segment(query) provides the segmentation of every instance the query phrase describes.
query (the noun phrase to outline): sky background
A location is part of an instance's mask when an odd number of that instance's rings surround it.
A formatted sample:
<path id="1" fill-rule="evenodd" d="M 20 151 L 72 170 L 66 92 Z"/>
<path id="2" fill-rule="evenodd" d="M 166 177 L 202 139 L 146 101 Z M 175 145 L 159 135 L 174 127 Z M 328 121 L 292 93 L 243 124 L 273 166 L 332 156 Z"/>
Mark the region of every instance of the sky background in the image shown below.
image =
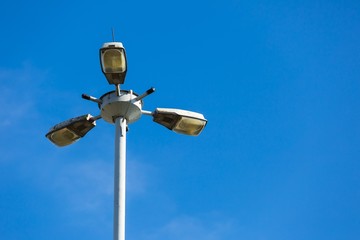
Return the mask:
<path id="1" fill-rule="evenodd" d="M 87 113 L 98 115 L 97 104 L 80 99 L 82 93 L 98 97 L 114 88 L 107 82 L 100 69 L 98 52 L 103 43 L 112 40 L 111 28 L 115 28 L 115 39 L 122 42 L 127 51 L 128 69 L 126 81 L 122 88 L 141 93 L 153 86 L 157 91 L 144 100 L 144 110 L 153 110 L 157 107 L 179 108 L 203 113 L 208 120 L 206 128 L 198 138 L 178 135 L 155 123 L 147 115 L 131 125 L 127 136 L 127 239 L 148 240 L 356 240 L 360 237 L 360 1 L 282 0 L 275 1 L 207 0 L 69 1 L 22 0 L 0 2 L 0 107 L 0 240 L 112 239 L 113 217 L 113 186 L 114 126 L 102 121 L 84 138 L 75 144 L 62 148 L 56 147 L 44 137 L 50 127 L 64 120 Z"/>

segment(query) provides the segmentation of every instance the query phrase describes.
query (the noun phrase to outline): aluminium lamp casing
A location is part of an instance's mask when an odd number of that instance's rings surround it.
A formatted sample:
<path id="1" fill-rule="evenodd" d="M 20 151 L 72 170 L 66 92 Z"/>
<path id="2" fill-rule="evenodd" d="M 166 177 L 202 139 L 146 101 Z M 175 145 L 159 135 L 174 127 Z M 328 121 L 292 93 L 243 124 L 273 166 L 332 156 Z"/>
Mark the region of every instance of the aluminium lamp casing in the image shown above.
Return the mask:
<path id="1" fill-rule="evenodd" d="M 60 147 L 69 145 L 75 142 L 79 139 L 85 136 L 90 130 L 96 126 L 96 122 L 92 120 L 93 116 L 88 114 L 73 118 L 62 122 L 52 127 L 46 135 L 46 136 L 51 142 Z"/>
<path id="2" fill-rule="evenodd" d="M 113 84 L 117 85 L 119 84 L 123 84 L 125 80 L 127 69 L 127 62 L 125 50 L 121 42 L 109 42 L 103 44 L 102 48 L 100 48 L 99 52 L 101 69 L 107 80 L 109 84 Z"/>
<path id="3" fill-rule="evenodd" d="M 195 112 L 177 109 L 167 108 L 156 108 L 153 114 L 153 121 L 158 123 L 175 132 L 187 135 L 196 136 L 200 134 L 205 127 L 207 123 L 207 121 L 202 114 Z"/>

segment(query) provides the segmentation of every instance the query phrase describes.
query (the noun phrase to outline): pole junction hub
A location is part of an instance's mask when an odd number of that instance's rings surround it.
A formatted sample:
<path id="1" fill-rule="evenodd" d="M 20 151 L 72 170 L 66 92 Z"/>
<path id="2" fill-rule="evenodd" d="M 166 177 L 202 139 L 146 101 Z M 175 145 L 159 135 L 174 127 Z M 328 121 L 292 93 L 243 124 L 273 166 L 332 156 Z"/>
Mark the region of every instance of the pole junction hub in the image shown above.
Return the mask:
<path id="1" fill-rule="evenodd" d="M 129 90 L 121 90 L 119 95 L 114 91 L 109 92 L 100 97 L 101 102 L 98 105 L 101 111 L 101 116 L 106 122 L 114 124 L 116 119 L 119 117 L 123 117 L 130 123 L 137 121 L 141 117 L 142 113 L 141 111 L 143 103 L 141 99 L 137 100 L 138 94 L 132 92 L 132 90 L 128 91 Z"/>

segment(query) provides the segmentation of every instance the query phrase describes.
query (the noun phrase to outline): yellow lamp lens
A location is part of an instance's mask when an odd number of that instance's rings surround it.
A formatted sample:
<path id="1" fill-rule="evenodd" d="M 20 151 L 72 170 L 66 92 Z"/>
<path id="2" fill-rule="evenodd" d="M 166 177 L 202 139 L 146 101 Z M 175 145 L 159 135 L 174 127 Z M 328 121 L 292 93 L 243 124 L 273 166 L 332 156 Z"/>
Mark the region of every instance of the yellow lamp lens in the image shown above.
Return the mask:
<path id="1" fill-rule="evenodd" d="M 189 135 L 195 135 L 193 136 L 199 135 L 203 128 L 205 127 L 206 121 L 201 120 L 192 118 L 184 117 L 182 117 L 174 128 L 173 130 L 176 132 Z"/>
<path id="2" fill-rule="evenodd" d="M 125 57 L 124 53 L 122 49 L 107 49 L 103 54 L 103 69 L 105 73 L 121 73 L 126 71 L 126 64 Z"/>
<path id="3" fill-rule="evenodd" d="M 64 146 L 68 145 L 72 143 L 80 138 L 80 136 L 79 136 L 67 128 L 63 128 L 63 129 L 57 131 L 52 134 L 51 133 L 50 140 L 53 142 L 57 145 L 60 146 Z"/>

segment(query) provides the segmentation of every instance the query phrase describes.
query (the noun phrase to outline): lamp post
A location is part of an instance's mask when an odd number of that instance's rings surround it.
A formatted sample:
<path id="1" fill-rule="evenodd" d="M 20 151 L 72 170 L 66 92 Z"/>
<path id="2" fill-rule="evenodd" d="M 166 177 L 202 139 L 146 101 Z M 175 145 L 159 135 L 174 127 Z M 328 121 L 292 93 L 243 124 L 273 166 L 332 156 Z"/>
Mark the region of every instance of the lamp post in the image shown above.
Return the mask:
<path id="1" fill-rule="evenodd" d="M 115 149 L 114 172 L 114 215 L 113 240 L 125 240 L 125 205 L 126 183 L 126 134 L 128 125 L 136 121 L 143 115 L 148 115 L 153 117 L 153 121 L 160 124 L 173 131 L 182 134 L 193 136 L 199 135 L 206 125 L 207 121 L 202 114 L 194 112 L 177 109 L 167 108 L 157 108 L 153 111 L 142 110 L 143 103 L 143 99 L 155 91 L 152 87 L 144 93 L 139 95 L 130 90 L 121 90 L 120 85 L 124 83 L 127 70 L 127 64 L 125 50 L 121 42 L 110 42 L 104 44 L 100 50 L 100 58 L 101 68 L 109 84 L 115 85 L 115 90 L 104 94 L 99 99 L 85 94 L 82 95 L 83 98 L 97 103 L 101 113 L 95 117 L 89 114 L 69 119 L 56 125 L 50 129 L 46 136 L 51 142 L 60 147 L 70 145 L 86 135 L 90 130 L 96 126 L 96 120 L 103 118 L 107 122 L 115 125 Z"/>

